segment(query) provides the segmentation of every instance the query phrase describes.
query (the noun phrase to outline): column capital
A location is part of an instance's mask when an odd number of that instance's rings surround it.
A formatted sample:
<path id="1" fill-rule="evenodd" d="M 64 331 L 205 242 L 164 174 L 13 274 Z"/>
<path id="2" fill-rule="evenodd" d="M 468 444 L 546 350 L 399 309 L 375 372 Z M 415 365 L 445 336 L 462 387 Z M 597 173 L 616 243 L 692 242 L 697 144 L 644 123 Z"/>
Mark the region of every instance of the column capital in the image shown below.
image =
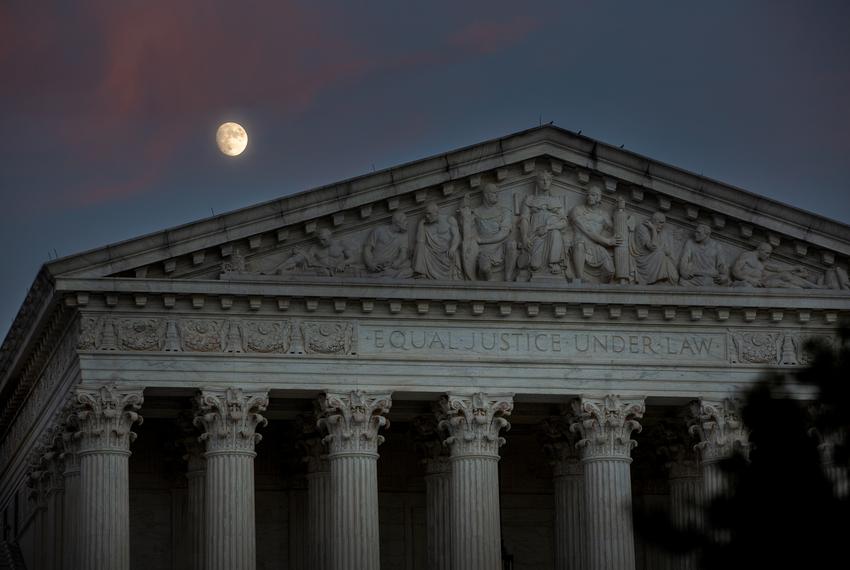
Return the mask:
<path id="1" fill-rule="evenodd" d="M 555 477 L 566 476 L 580 476 L 584 473 L 580 461 L 580 455 L 577 445 L 579 441 L 578 434 L 569 428 L 579 419 L 580 411 L 580 401 L 576 398 L 569 402 L 560 406 L 560 414 L 556 416 L 551 416 L 543 420 L 539 426 L 539 435 L 546 453 L 552 466 Z"/>
<path id="2" fill-rule="evenodd" d="M 687 413 L 682 413 L 673 418 L 664 418 L 654 425 L 652 432 L 646 435 L 656 442 L 656 453 L 663 462 L 668 472 L 669 479 L 691 478 L 699 477 L 701 473 L 698 454 L 695 450 L 695 437 L 689 428 L 690 420 Z"/>
<path id="3" fill-rule="evenodd" d="M 206 388 L 200 391 L 195 400 L 197 413 L 193 421 L 195 425 L 204 429 L 199 439 L 206 443 L 206 454 L 215 453 L 254 453 L 255 445 L 261 441 L 262 436 L 256 432 L 257 427 L 266 425 L 268 420 L 258 412 L 265 411 L 268 405 L 268 392 L 264 390 L 243 391 L 239 388 L 229 387 L 227 388 Z"/>
<path id="4" fill-rule="evenodd" d="M 78 453 L 82 455 L 87 453 L 110 452 L 129 453 L 129 444 L 136 439 L 136 434 L 130 429 L 134 423 L 142 423 L 142 417 L 137 413 L 143 402 L 143 389 L 138 387 L 119 387 L 113 384 L 96 387 L 79 387 L 75 390 L 73 398 L 73 410 L 74 420 L 78 428 L 79 448 Z"/>
<path id="5" fill-rule="evenodd" d="M 509 430 L 511 424 L 503 417 L 510 415 L 513 409 L 513 394 L 492 394 L 477 393 L 469 395 L 447 394 L 440 399 L 440 429 L 445 429 L 449 436 L 445 441 L 451 452 L 451 457 L 478 456 L 499 457 L 498 449 L 506 442 L 499 434 L 502 429 Z"/>
<path id="6" fill-rule="evenodd" d="M 745 455 L 749 450 L 748 433 L 744 426 L 739 410 L 740 406 L 737 400 L 727 398 L 720 400 L 712 400 L 702 399 L 692 402 L 691 406 L 692 424 L 689 429 L 691 433 L 697 435 L 700 441 L 694 447 L 699 451 L 702 463 L 712 463 L 731 456 L 737 450 L 741 450 Z"/>
<path id="7" fill-rule="evenodd" d="M 306 466 L 306 470 L 308 475 L 316 473 L 324 473 L 330 470 L 327 460 L 328 447 L 324 440 L 324 435 L 318 425 L 319 420 L 316 414 L 303 414 L 296 417 L 296 429 L 299 435 L 296 444 L 297 449 L 304 453 L 300 459 Z"/>
<path id="8" fill-rule="evenodd" d="M 426 475 L 445 475 L 451 472 L 449 460 L 448 448 L 444 445 L 438 419 L 439 411 L 435 405 L 435 414 L 418 416 L 413 418 L 414 438 L 414 447 L 424 458 L 420 461 L 425 467 Z"/>
<path id="9" fill-rule="evenodd" d="M 582 436 L 577 445 L 581 449 L 582 461 L 588 461 L 598 459 L 621 459 L 630 460 L 630 452 L 638 443 L 630 438 L 632 431 L 640 432 L 642 428 L 637 420 L 643 417 L 645 406 L 643 398 L 622 398 L 617 395 L 608 395 L 600 397 L 581 396 L 578 420 L 571 425 L 571 429 Z"/>
<path id="10" fill-rule="evenodd" d="M 318 425 L 328 433 L 324 440 L 329 446 L 329 456 L 352 453 L 377 455 L 377 448 L 385 439 L 378 434 L 379 429 L 389 425 L 389 421 L 384 415 L 390 410 L 392 403 L 390 393 L 373 394 L 358 390 L 345 393 L 335 393 L 329 392 L 319 399 L 321 414 Z"/>

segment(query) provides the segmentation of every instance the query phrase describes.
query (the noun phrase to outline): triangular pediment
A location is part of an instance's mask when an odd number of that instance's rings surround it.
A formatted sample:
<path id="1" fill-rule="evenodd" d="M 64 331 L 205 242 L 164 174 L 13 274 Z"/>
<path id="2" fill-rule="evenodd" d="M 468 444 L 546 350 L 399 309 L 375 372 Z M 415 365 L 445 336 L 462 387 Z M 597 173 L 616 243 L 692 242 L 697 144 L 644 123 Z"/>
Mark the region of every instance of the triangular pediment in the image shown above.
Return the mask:
<path id="1" fill-rule="evenodd" d="M 850 227 L 633 154 L 550 125 L 161 232 L 54 262 L 47 267 L 54 276 L 85 278 L 118 277 L 283 281 L 314 280 L 431 280 L 592 283 L 728 286 L 761 276 L 760 286 L 790 288 L 847 288 L 847 258 L 850 254 Z M 759 260 L 757 247 L 768 243 L 771 253 Z M 711 264 L 722 277 L 703 276 Z M 693 257 L 691 265 L 682 262 L 683 255 Z M 710 233 L 706 240 L 695 235 Z"/>

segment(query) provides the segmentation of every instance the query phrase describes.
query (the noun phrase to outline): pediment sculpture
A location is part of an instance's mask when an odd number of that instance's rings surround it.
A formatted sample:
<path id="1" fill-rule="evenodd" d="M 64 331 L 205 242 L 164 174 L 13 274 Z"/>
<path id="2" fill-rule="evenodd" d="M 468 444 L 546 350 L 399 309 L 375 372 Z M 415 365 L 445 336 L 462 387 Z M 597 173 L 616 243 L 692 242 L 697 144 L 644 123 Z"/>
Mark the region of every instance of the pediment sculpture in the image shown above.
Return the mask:
<path id="1" fill-rule="evenodd" d="M 675 220 L 669 221 L 665 212 L 630 206 L 623 197 L 609 198 L 595 184 L 584 188 L 556 187 L 550 170 L 538 170 L 526 185 L 483 183 L 480 192 L 469 192 L 458 198 L 426 201 L 418 212 L 396 210 L 381 224 L 339 234 L 327 228 L 319 229 L 313 241 L 296 245 L 281 256 L 255 260 L 248 266 L 239 254 L 223 268 L 224 273 L 277 275 L 282 279 L 293 277 L 345 277 L 455 281 L 486 281 L 567 283 L 580 284 L 604 283 L 693 287 L 749 287 L 850 290 L 847 270 L 837 266 L 822 269 L 780 262 L 773 258 L 774 247 L 765 241 L 750 249 L 715 239 L 710 224 L 692 218 L 694 230 Z"/>

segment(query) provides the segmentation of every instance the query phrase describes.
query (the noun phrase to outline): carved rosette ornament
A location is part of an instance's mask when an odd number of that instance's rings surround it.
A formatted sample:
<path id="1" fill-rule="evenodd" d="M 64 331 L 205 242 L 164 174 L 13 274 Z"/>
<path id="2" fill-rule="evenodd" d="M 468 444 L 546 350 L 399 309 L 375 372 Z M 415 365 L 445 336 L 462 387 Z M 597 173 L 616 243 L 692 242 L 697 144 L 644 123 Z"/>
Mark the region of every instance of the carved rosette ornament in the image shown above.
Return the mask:
<path id="1" fill-rule="evenodd" d="M 206 430 L 199 438 L 206 443 L 207 455 L 218 452 L 234 453 L 235 452 L 254 453 L 255 446 L 263 437 L 255 431 L 259 425 L 266 426 L 267 419 L 259 413 L 268 407 L 268 396 L 266 391 L 245 392 L 238 388 L 227 388 L 223 390 L 205 389 L 197 396 L 196 403 L 199 413 L 194 420 L 195 425 Z"/>
<path id="2" fill-rule="evenodd" d="M 74 415 L 79 435 L 79 452 L 82 455 L 87 453 L 108 451 L 129 453 L 129 445 L 137 436 L 130 429 L 134 423 L 142 423 L 143 418 L 137 413 L 143 402 L 142 389 L 118 388 L 115 384 L 96 388 L 77 388 L 74 397 Z"/>
<path id="3" fill-rule="evenodd" d="M 692 434 L 698 435 L 700 441 L 695 447 L 699 452 L 703 464 L 712 463 L 731 456 L 737 449 L 746 455 L 749 449 L 748 434 L 738 411 L 739 407 L 736 401 L 729 399 L 718 401 L 711 401 L 702 399 L 693 403 L 691 407 L 691 412 L 695 421 L 689 428 Z"/>
<path id="4" fill-rule="evenodd" d="M 513 409 L 513 395 L 487 395 L 480 392 L 470 396 L 450 395 L 444 396 L 440 401 L 440 429 L 444 429 L 449 435 L 444 444 L 450 447 L 452 457 L 461 456 L 486 456 L 499 458 L 498 450 L 506 441 L 499 434 L 502 429 L 509 430 L 511 424 L 503 417 L 510 415 Z"/>
<path id="5" fill-rule="evenodd" d="M 638 443 L 630 438 L 633 431 L 640 432 L 642 428 L 637 419 L 641 418 L 645 411 L 644 399 L 627 399 L 616 396 L 606 396 L 602 398 L 582 398 L 579 419 L 571 425 L 571 429 L 582 436 L 577 445 L 581 451 L 583 461 L 599 459 L 621 459 L 630 460 L 630 452 Z"/>
<path id="6" fill-rule="evenodd" d="M 385 439 L 377 433 L 381 428 L 389 425 L 389 420 L 382 415 L 390 410 L 392 403 L 390 394 L 372 395 L 356 389 L 347 394 L 337 393 L 327 393 L 319 402 L 322 417 L 318 421 L 319 427 L 329 432 L 324 441 L 329 446 L 329 455 L 352 453 L 377 454 L 377 448 Z"/>

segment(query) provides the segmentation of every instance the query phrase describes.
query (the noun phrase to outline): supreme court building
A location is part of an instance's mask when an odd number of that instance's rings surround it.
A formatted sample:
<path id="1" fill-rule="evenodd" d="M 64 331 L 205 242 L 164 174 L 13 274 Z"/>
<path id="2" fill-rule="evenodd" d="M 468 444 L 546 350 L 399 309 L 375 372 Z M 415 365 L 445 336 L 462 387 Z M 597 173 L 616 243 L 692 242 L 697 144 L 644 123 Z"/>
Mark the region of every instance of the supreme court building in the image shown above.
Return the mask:
<path id="1" fill-rule="evenodd" d="M 792 369 L 807 363 L 806 339 L 832 339 L 837 321 L 850 313 L 850 227 L 555 127 L 545 126 L 47 263 L 36 279 L 0 351 L 0 568 L 96 570 L 158 569 L 437 570 L 557 569 L 612 570 L 693 568 L 693 559 L 671 559 L 633 534 L 630 505 L 667 507 L 682 522 L 694 516 L 690 505 L 722 488 L 714 463 L 748 441 L 736 411 L 735 394 L 769 368 Z"/>

